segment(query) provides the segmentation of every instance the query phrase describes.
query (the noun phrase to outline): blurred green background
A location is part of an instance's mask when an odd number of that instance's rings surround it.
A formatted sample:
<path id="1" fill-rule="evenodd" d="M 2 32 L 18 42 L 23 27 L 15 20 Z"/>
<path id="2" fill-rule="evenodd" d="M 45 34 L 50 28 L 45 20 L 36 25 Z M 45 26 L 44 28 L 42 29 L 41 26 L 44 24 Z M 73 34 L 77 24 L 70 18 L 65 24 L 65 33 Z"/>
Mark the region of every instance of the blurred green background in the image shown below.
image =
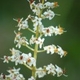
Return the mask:
<path id="1" fill-rule="evenodd" d="M 45 20 L 43 23 L 48 26 L 51 25 L 55 26 L 60 24 L 67 32 L 59 36 L 48 37 L 45 43 L 45 45 L 52 44 L 59 45 L 65 50 L 69 53 L 68 54 L 66 57 L 61 58 L 57 55 L 56 54 L 52 55 L 40 54 L 38 55 L 38 59 L 37 66 L 40 67 L 38 66 L 48 65 L 50 63 L 56 64 L 61 67 L 66 69 L 66 75 L 67 73 L 68 77 L 61 76 L 60 78 L 54 77 L 50 75 L 45 76 L 44 78 L 38 79 L 39 80 L 80 80 L 80 1 L 78 0 L 47 0 L 50 1 L 58 1 L 58 3 L 60 6 L 58 8 L 54 9 L 54 12 L 58 14 L 61 14 L 61 16 L 55 16 L 55 18 L 51 21 Z M 10 55 L 10 53 L 9 49 L 15 46 L 14 43 L 14 36 L 15 38 L 14 30 L 18 30 L 17 29 L 15 26 L 18 24 L 14 21 L 13 22 L 13 18 L 25 18 L 30 14 L 32 14 L 31 9 L 30 11 L 29 5 L 27 1 L 28 0 L 0 0 L 0 57 L 3 57 L 5 55 Z M 0 60 L 0 73 L 4 73 L 7 74 L 6 70 L 10 68 L 8 67 L 13 67 L 14 65 L 14 63 L 7 64 L 2 62 L 2 60 Z M 21 65 L 15 67 L 21 67 L 21 73 L 25 75 L 23 76 L 27 78 L 26 79 L 31 76 L 31 71 L 30 71 L 23 66 Z M 25 48 L 23 47 L 20 49 L 24 52 L 30 52 Z M 28 32 L 24 31 L 24 33 L 28 36 L 30 36 Z"/>

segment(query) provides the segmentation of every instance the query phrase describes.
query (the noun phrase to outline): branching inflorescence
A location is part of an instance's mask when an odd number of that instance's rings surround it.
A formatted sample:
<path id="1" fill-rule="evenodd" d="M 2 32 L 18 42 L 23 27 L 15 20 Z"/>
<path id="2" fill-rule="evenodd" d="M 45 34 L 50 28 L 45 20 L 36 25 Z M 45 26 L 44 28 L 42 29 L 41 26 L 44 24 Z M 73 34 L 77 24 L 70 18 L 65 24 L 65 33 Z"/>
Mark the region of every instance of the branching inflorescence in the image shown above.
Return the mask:
<path id="1" fill-rule="evenodd" d="M 57 77 L 60 77 L 61 75 L 65 75 L 63 69 L 62 69 L 58 66 L 51 63 L 49 65 L 37 68 L 36 64 L 37 60 L 37 57 L 38 53 L 44 52 L 45 53 L 53 55 L 55 53 L 56 53 L 61 56 L 59 57 L 62 58 L 64 56 L 66 56 L 67 52 L 62 49 L 59 45 L 57 46 L 56 46 L 53 44 L 46 46 L 45 47 L 44 40 L 45 42 L 45 37 L 56 35 L 60 35 L 64 33 L 65 32 L 61 26 L 60 28 L 60 25 L 55 27 L 53 26 L 47 26 L 45 27 L 42 22 L 42 20 L 47 18 L 47 19 L 51 20 L 53 19 L 55 15 L 59 15 L 57 14 L 56 14 L 51 10 L 54 8 L 59 6 L 57 2 L 49 2 L 46 0 L 39 0 L 37 4 L 35 0 L 28 0 L 28 1 L 30 5 L 30 7 L 33 13 L 34 13 L 32 17 L 32 15 L 28 15 L 28 17 L 24 20 L 23 18 L 19 19 L 13 19 L 18 22 L 17 28 L 18 26 L 18 32 L 14 31 L 15 35 L 16 35 L 14 41 L 15 45 L 16 43 L 16 48 L 21 48 L 21 46 L 25 46 L 28 49 L 32 51 L 28 53 L 24 53 L 19 50 L 18 50 L 14 48 L 10 49 L 11 53 L 11 56 L 5 56 L 2 58 L 4 63 L 9 63 L 9 61 L 14 62 L 15 62 L 15 66 L 16 65 L 20 64 L 25 66 L 32 71 L 32 73 L 31 78 L 28 78 L 28 80 L 37 80 L 37 78 L 41 78 L 48 74 L 51 74 L 53 76 L 57 75 Z M 10 75 L 5 75 L 2 73 L 1 72 L 0 79 L 1 80 L 25 80 L 25 79 L 22 74 L 19 73 L 20 67 L 19 69 L 15 69 L 15 67 L 9 70 L 7 70 L 9 74 Z M 24 36 L 22 36 L 21 31 L 20 33 L 21 29 L 25 30 L 25 29 L 31 32 L 32 34 L 31 38 L 29 39 L 28 39 Z M 28 19 L 29 20 L 33 23 L 33 29 L 31 29 L 28 23 Z M 33 45 L 34 45 L 34 47 L 30 46 Z"/>

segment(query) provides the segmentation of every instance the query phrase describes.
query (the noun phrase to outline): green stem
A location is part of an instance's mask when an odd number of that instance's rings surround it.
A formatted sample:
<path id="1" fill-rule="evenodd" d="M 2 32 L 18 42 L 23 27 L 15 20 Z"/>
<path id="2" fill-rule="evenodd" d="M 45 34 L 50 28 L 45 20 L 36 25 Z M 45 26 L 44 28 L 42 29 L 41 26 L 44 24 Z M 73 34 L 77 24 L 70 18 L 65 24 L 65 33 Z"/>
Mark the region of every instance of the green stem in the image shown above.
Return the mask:
<path id="1" fill-rule="evenodd" d="M 47 51 L 45 50 L 38 50 L 37 52 L 39 53 Z"/>
<path id="2" fill-rule="evenodd" d="M 29 46 L 27 44 L 26 46 L 27 48 L 34 52 L 35 50 Z M 45 52 L 45 50 L 37 50 L 37 53 Z M 36 45 L 35 47 L 37 47 Z M 35 55 L 35 57 L 36 57 L 36 56 Z"/>
<path id="3" fill-rule="evenodd" d="M 42 4 L 44 4 L 44 0 L 42 0 Z"/>
<path id="4" fill-rule="evenodd" d="M 34 58 L 36 59 L 37 62 L 37 54 L 38 48 L 38 44 L 35 44 L 34 54 Z M 36 80 L 36 66 L 33 66 L 32 73 L 32 75 L 35 79 Z M 39 27 L 37 27 L 36 34 L 36 38 L 38 38 L 39 33 L 38 30 L 39 32 Z"/>
<path id="5" fill-rule="evenodd" d="M 24 64 L 28 69 L 32 70 L 32 68 L 26 64 Z"/>
<path id="6" fill-rule="evenodd" d="M 32 51 L 34 51 L 34 49 L 27 45 L 25 46 Z"/>
<path id="7" fill-rule="evenodd" d="M 29 28 L 27 28 L 29 31 L 35 34 L 35 32 Z"/>
<path id="8" fill-rule="evenodd" d="M 35 44 L 34 53 L 34 57 L 36 60 L 37 63 L 37 56 L 38 48 L 38 44 Z M 36 73 L 36 66 L 33 66 L 32 71 L 32 75 L 35 79 L 36 80 L 36 76 L 37 78 Z M 39 33 L 39 26 L 37 26 L 36 35 L 36 39 L 38 39 Z M 40 15 L 37 16 L 40 17 L 41 17 L 41 14 L 43 10 L 42 9 Z M 42 4 L 44 4 L 44 0 L 42 0 Z"/>

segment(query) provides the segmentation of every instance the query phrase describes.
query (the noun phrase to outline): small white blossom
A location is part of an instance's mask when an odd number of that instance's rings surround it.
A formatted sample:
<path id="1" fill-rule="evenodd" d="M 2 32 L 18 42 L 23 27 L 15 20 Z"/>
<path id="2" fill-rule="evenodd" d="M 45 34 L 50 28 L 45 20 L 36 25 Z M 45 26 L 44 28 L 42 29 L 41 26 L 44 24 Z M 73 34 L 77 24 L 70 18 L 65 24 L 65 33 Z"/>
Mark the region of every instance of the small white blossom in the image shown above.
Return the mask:
<path id="1" fill-rule="evenodd" d="M 17 69 L 13 68 L 14 69 L 7 70 L 9 74 L 8 76 L 7 74 L 7 78 L 11 80 L 25 80 L 25 79 L 22 74 L 19 73 L 20 68 Z"/>
<path id="2" fill-rule="evenodd" d="M 28 0 L 30 4 L 30 8 L 33 9 L 34 9 L 35 5 L 36 5 L 34 0 Z"/>
<path id="3" fill-rule="evenodd" d="M 51 64 L 47 66 L 46 69 L 48 74 L 52 74 L 54 77 L 55 73 L 56 75 L 55 66 Z"/>
<path id="4" fill-rule="evenodd" d="M 54 3 L 48 2 L 47 2 L 43 5 L 47 8 L 54 8 Z"/>
<path id="5" fill-rule="evenodd" d="M 41 3 L 37 3 L 39 4 L 35 4 L 34 8 L 31 10 L 38 16 L 39 16 L 41 12 L 41 9 L 44 9 L 44 5 Z"/>
<path id="6" fill-rule="evenodd" d="M 58 54 L 59 54 L 61 58 L 65 55 L 65 51 L 63 51 L 63 50 L 59 45 L 58 48 Z"/>
<path id="7" fill-rule="evenodd" d="M 20 54 L 17 53 L 11 56 L 11 61 L 10 59 L 11 62 L 15 62 L 15 66 L 16 64 L 17 66 L 20 61 Z"/>
<path id="8" fill-rule="evenodd" d="M 39 44 L 39 48 L 42 48 L 43 43 L 45 39 L 43 37 L 42 40 L 40 36 L 36 41 L 36 44 Z"/>
<path id="9" fill-rule="evenodd" d="M 35 14 L 36 12 L 36 15 L 40 15 L 40 10 L 37 6 L 36 8 L 32 10 Z"/>
<path id="10" fill-rule="evenodd" d="M 45 76 L 46 75 L 46 71 L 40 67 L 40 68 L 37 69 L 36 73 L 39 78 L 41 78 Z"/>
<path id="11" fill-rule="evenodd" d="M 26 62 L 28 55 L 25 53 L 23 53 L 20 55 L 19 56 L 17 59 L 17 60 L 14 61 L 18 63 L 17 64 L 19 63 L 20 64 L 26 64 Z"/>
<path id="12" fill-rule="evenodd" d="M 22 29 L 27 29 L 28 27 L 28 23 L 27 19 L 23 20 L 23 18 L 19 19 L 15 20 L 17 19 L 13 19 L 18 22 L 18 25 L 16 25 L 20 28 L 17 29 L 20 31 Z"/>
<path id="13" fill-rule="evenodd" d="M 35 43 L 39 45 L 39 48 L 42 48 L 43 43 L 45 39 L 43 37 L 42 40 L 40 36 L 37 40 L 36 36 L 35 38 L 33 34 L 30 40 L 30 44 L 34 44 Z"/>
<path id="14" fill-rule="evenodd" d="M 5 60 L 2 62 L 6 63 L 4 62 L 9 63 L 10 57 L 11 56 L 4 56 L 3 60 Z"/>
<path id="15" fill-rule="evenodd" d="M 15 68 L 15 67 L 12 69 L 6 71 L 11 74 L 13 71 L 14 74 L 18 74 L 20 70 L 20 68 L 16 69 Z"/>
<path id="16" fill-rule="evenodd" d="M 48 9 L 53 8 L 54 8 L 58 6 L 58 2 L 47 2 L 44 4 L 45 8 L 50 8 Z"/>
<path id="17" fill-rule="evenodd" d="M 53 26 L 49 26 L 51 27 L 43 28 L 43 31 L 42 31 L 45 36 L 52 36 L 53 34 Z"/>
<path id="18" fill-rule="evenodd" d="M 16 33 L 15 31 L 16 36 L 14 40 L 14 43 L 18 43 L 16 45 L 16 47 L 21 48 L 21 45 L 24 45 L 25 46 L 29 44 L 27 39 L 25 38 L 27 37 L 21 37 L 21 33 L 20 32 Z"/>
<path id="19" fill-rule="evenodd" d="M 20 51 L 13 48 L 11 49 L 10 49 L 12 56 L 10 57 L 10 61 L 13 62 L 15 62 L 15 66 L 16 64 L 17 66 L 20 61 L 20 56 L 21 52 Z"/>
<path id="20" fill-rule="evenodd" d="M 36 40 L 37 39 L 33 36 L 35 35 L 32 35 L 29 42 L 31 43 L 29 44 L 34 44 Z"/>
<path id="21" fill-rule="evenodd" d="M 28 78 L 28 80 L 35 80 L 33 76 L 30 77 L 32 78 Z"/>
<path id="22" fill-rule="evenodd" d="M 33 58 L 31 53 L 29 53 L 27 57 L 26 61 L 29 66 L 36 66 L 36 62 L 35 58 Z"/>
<path id="23" fill-rule="evenodd" d="M 28 57 L 28 54 L 24 53 L 22 53 L 20 57 L 20 62 L 18 63 L 22 63 L 26 64 L 26 61 Z"/>
<path id="24" fill-rule="evenodd" d="M 43 15 L 44 17 L 49 19 L 50 20 L 54 18 L 55 14 L 53 11 L 49 10 L 48 10 L 44 12 Z"/>
<path id="25" fill-rule="evenodd" d="M 33 1 L 30 5 L 31 10 L 32 8 L 33 13 L 35 13 L 38 17 L 40 15 L 41 11 L 41 9 L 44 9 L 44 5 L 41 3 L 35 4 L 35 1 Z"/>
<path id="26" fill-rule="evenodd" d="M 50 54 L 48 53 L 54 54 L 56 47 L 55 45 L 47 45 L 49 46 L 45 46 L 44 49 L 45 50 L 46 50 L 48 54 Z"/>
<path id="27" fill-rule="evenodd" d="M 44 5 L 42 3 L 38 3 L 36 7 L 38 7 L 40 9 L 44 9 Z"/>
<path id="28" fill-rule="evenodd" d="M 14 43 L 18 42 L 18 41 L 21 37 L 21 33 L 19 31 L 17 34 L 15 30 L 14 32 L 16 35 L 14 41 Z"/>
<path id="29" fill-rule="evenodd" d="M 56 67 L 57 77 L 61 77 L 59 76 L 63 75 L 63 70 L 59 67 L 56 65 L 55 64 Z"/>
<path id="30" fill-rule="evenodd" d="M 62 29 L 59 25 L 59 27 L 57 26 L 53 29 L 54 31 L 55 36 L 56 35 L 60 35 L 64 32 L 63 27 Z"/>
<path id="31" fill-rule="evenodd" d="M 21 37 L 17 42 L 16 47 L 21 48 L 21 45 L 24 45 L 25 46 L 29 44 L 27 39 L 25 38 L 27 37 Z"/>
<path id="32" fill-rule="evenodd" d="M 37 17 L 37 16 L 31 21 L 33 22 L 34 30 L 35 31 L 36 31 L 38 26 L 42 25 L 41 19 L 42 21 L 42 19 Z"/>
<path id="33" fill-rule="evenodd" d="M 13 48 L 11 49 L 10 50 L 12 55 L 19 54 L 22 52 L 18 50 L 17 50 Z"/>

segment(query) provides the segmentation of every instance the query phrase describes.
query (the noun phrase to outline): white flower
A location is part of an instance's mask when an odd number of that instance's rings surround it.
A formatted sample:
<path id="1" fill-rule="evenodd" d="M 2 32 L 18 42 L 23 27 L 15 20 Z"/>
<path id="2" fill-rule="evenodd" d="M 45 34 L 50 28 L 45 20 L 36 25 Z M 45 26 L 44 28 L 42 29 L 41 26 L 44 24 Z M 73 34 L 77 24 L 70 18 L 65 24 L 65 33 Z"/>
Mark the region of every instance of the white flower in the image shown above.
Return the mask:
<path id="1" fill-rule="evenodd" d="M 36 40 L 36 39 L 33 34 L 32 37 L 31 37 L 29 42 L 31 43 L 29 44 L 34 44 Z"/>
<path id="2" fill-rule="evenodd" d="M 59 45 L 58 48 L 58 54 L 59 54 L 61 58 L 65 55 L 65 51 L 63 51 L 63 50 Z"/>
<path id="3" fill-rule="evenodd" d="M 28 23 L 27 19 L 23 20 L 23 18 L 19 19 L 15 20 L 17 19 L 13 19 L 18 22 L 18 25 L 16 25 L 20 28 L 17 29 L 20 31 L 22 29 L 27 29 L 28 27 Z"/>
<path id="4" fill-rule="evenodd" d="M 27 57 L 26 61 L 29 66 L 33 66 L 31 65 L 36 66 L 36 62 L 35 58 L 33 58 L 31 53 L 29 53 Z"/>
<path id="5" fill-rule="evenodd" d="M 30 8 L 33 9 L 34 9 L 35 5 L 36 5 L 34 0 L 28 0 L 30 4 Z"/>
<path id="6" fill-rule="evenodd" d="M 21 37 L 21 33 L 19 31 L 17 34 L 15 30 L 14 32 L 16 35 L 14 41 L 14 43 L 18 42 L 18 41 Z"/>
<path id="7" fill-rule="evenodd" d="M 46 71 L 40 67 L 40 68 L 37 69 L 36 73 L 39 78 L 44 77 L 46 75 Z"/>
<path id="8" fill-rule="evenodd" d="M 49 46 L 45 46 L 44 49 L 45 51 L 46 49 L 47 53 L 51 53 L 49 52 L 53 53 L 53 48 L 50 44 Z"/>
<path id="9" fill-rule="evenodd" d="M 11 56 L 4 56 L 3 60 L 4 59 L 5 60 L 2 62 L 6 63 L 4 62 L 9 63 L 10 57 Z"/>
<path id="10" fill-rule="evenodd" d="M 42 21 L 42 19 L 37 17 L 37 16 L 31 21 L 33 22 L 34 30 L 35 31 L 36 31 L 38 26 L 42 25 L 41 19 Z"/>
<path id="11" fill-rule="evenodd" d="M 40 15 L 40 10 L 37 6 L 36 8 L 32 10 L 35 14 L 36 12 L 36 15 Z"/>
<path id="12" fill-rule="evenodd" d="M 15 68 L 15 67 L 12 69 L 6 71 L 11 74 L 11 73 L 18 74 L 20 70 L 20 68 L 16 69 Z"/>
<path id="13" fill-rule="evenodd" d="M 58 6 L 58 2 L 46 2 L 44 5 L 45 8 L 53 8 Z"/>
<path id="14" fill-rule="evenodd" d="M 54 77 L 55 73 L 56 75 L 55 66 L 51 64 L 47 66 L 46 69 L 48 74 L 52 74 Z"/>
<path id="15" fill-rule="evenodd" d="M 26 65 L 26 62 L 28 55 L 24 53 L 23 53 L 17 58 L 18 59 L 14 61 L 16 62 L 17 60 L 17 63 L 22 64 L 24 64 L 25 63 Z"/>
<path id="16" fill-rule="evenodd" d="M 44 9 L 44 5 L 41 3 L 35 4 L 35 1 L 33 1 L 30 5 L 30 7 L 34 13 L 38 16 L 40 15 L 41 11 L 41 9 Z"/>
<path id="17" fill-rule="evenodd" d="M 44 9 L 44 5 L 42 3 L 38 3 L 36 7 L 38 7 L 40 9 Z"/>
<path id="18" fill-rule="evenodd" d="M 9 75 L 7 75 L 7 79 L 8 78 L 11 80 L 25 80 L 25 79 L 22 74 L 19 73 L 20 68 L 16 69 L 14 68 L 6 71 L 10 72 L 9 73 Z"/>
<path id="19" fill-rule="evenodd" d="M 29 44 L 27 39 L 25 38 L 27 37 L 22 37 L 18 40 L 17 41 L 16 47 L 21 48 L 21 45 L 24 45 L 25 46 Z"/>
<path id="20" fill-rule="evenodd" d="M 39 48 L 42 48 L 43 43 L 45 39 L 43 37 L 42 40 L 40 36 L 36 41 L 36 44 L 39 44 Z"/>
<path id="21" fill-rule="evenodd" d="M 16 36 L 14 40 L 14 43 L 18 43 L 16 45 L 16 47 L 21 48 L 21 45 L 24 45 L 25 46 L 29 44 L 27 39 L 25 38 L 27 37 L 21 37 L 21 33 L 20 32 L 16 33 L 15 31 Z"/>
<path id="22" fill-rule="evenodd" d="M 55 64 L 56 67 L 57 77 L 61 77 L 59 76 L 63 75 L 63 70 L 59 67 L 56 65 Z"/>
<path id="23" fill-rule="evenodd" d="M 34 44 L 35 43 L 39 45 L 39 48 L 42 48 L 43 43 L 45 39 L 43 37 L 42 40 L 40 36 L 37 40 L 36 36 L 35 38 L 33 34 L 30 40 L 30 44 Z"/>
<path id="24" fill-rule="evenodd" d="M 49 20 L 54 19 L 52 18 L 56 15 L 55 14 L 53 11 L 49 10 L 48 10 L 44 12 L 43 15 L 45 18 L 49 18 Z"/>
<path id="25" fill-rule="evenodd" d="M 50 54 L 48 53 L 54 54 L 56 47 L 55 45 L 47 45 L 49 46 L 45 46 L 44 49 L 45 50 L 46 50 L 48 54 Z"/>
<path id="26" fill-rule="evenodd" d="M 11 49 L 10 50 L 12 55 L 19 54 L 22 52 L 18 50 L 17 50 L 13 48 Z"/>
<path id="27" fill-rule="evenodd" d="M 43 5 L 47 8 L 54 8 L 54 3 L 48 2 L 47 2 Z"/>
<path id="28" fill-rule="evenodd" d="M 15 66 L 16 65 L 18 64 L 20 60 L 20 56 L 21 52 L 20 51 L 13 48 L 9 50 L 12 52 L 12 56 L 10 57 L 10 61 L 15 62 Z"/>
<path id="29" fill-rule="evenodd" d="M 6 75 L 2 74 L 0 76 L 0 80 L 25 80 L 25 79 L 22 74 L 19 73 L 20 68 L 16 69 L 14 68 L 6 71 L 10 74 Z"/>
<path id="30" fill-rule="evenodd" d="M 20 21 L 18 24 L 19 30 L 18 28 L 19 32 L 21 29 L 27 29 L 28 28 L 28 24 L 27 20 L 23 20 L 25 21 Z"/>
<path id="31" fill-rule="evenodd" d="M 30 77 L 32 78 L 28 78 L 28 80 L 35 80 L 33 76 Z"/>
<path id="32" fill-rule="evenodd" d="M 51 27 L 43 28 L 43 31 L 42 31 L 45 36 L 52 36 L 53 32 L 53 26 L 49 26 Z"/>
<path id="33" fill-rule="evenodd" d="M 56 36 L 57 35 L 59 34 L 60 35 L 64 32 L 63 28 L 62 28 L 59 26 L 60 27 L 56 26 L 57 27 L 53 29 Z"/>
<path id="34" fill-rule="evenodd" d="M 43 19 L 41 18 L 40 18 L 36 16 L 32 19 L 32 20 L 34 28 L 32 29 L 35 31 L 39 30 L 37 31 L 40 33 L 42 33 L 43 27 L 44 27 L 41 21 Z"/>
<path id="35" fill-rule="evenodd" d="M 28 54 L 24 53 L 22 53 L 20 57 L 20 63 L 22 63 L 26 64 L 26 61 L 28 57 Z"/>
<path id="36" fill-rule="evenodd" d="M 11 56 L 11 60 L 9 61 L 14 62 L 15 62 L 15 66 L 16 64 L 17 66 L 20 61 L 20 54 L 16 53 L 16 54 Z"/>

